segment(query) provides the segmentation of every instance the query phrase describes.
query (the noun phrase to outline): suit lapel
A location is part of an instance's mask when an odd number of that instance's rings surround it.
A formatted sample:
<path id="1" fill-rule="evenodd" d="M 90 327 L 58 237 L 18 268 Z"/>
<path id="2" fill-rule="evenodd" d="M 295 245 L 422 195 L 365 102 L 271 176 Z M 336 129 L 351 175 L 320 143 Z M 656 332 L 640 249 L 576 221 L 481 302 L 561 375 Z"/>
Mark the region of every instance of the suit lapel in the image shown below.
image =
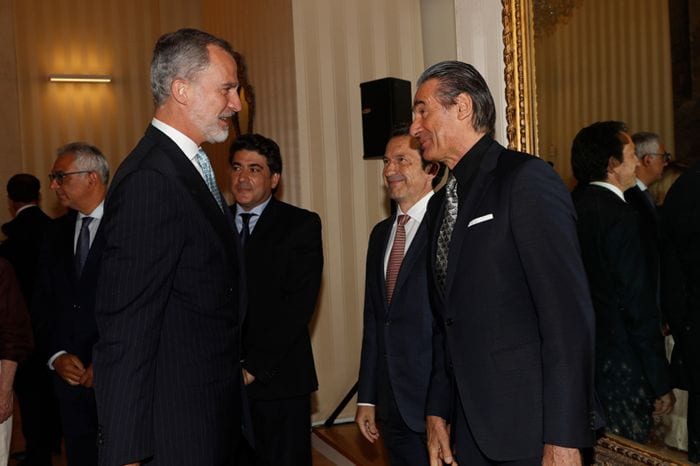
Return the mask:
<path id="1" fill-rule="evenodd" d="M 382 240 L 380 252 L 374 259 L 374 263 L 375 283 L 379 283 L 379 292 L 381 300 L 384 306 L 385 312 L 388 312 L 387 296 L 386 291 L 385 258 L 387 253 L 387 249 L 391 247 L 390 240 L 391 230 L 396 217 L 396 214 L 380 224 L 378 232 L 378 235 Z"/>
<path id="2" fill-rule="evenodd" d="M 400 267 L 399 272 L 394 290 L 394 294 L 397 294 L 402 287 L 411 271 L 415 266 L 418 259 L 421 255 L 422 250 L 425 246 L 426 238 L 428 230 L 427 223 L 424 218 L 420 224 L 412 241 L 409 248 L 406 252 Z"/>
<path id="3" fill-rule="evenodd" d="M 479 168 L 473 179 L 471 185 L 468 189 L 467 195 L 463 202 L 460 202 L 458 214 L 453 231 L 448 254 L 448 267 L 445 285 L 445 295 L 448 295 L 453 281 L 460 256 L 462 247 L 467 233 L 467 228 L 470 220 L 472 219 L 484 196 L 494 179 L 494 174 L 500 155 L 504 148 L 494 141 L 488 149 L 482 160 Z"/>
<path id="4" fill-rule="evenodd" d="M 172 162 L 173 174 L 181 182 L 199 206 L 205 217 L 217 233 L 230 257 L 235 257 L 237 250 L 235 239 L 237 235 L 235 228 L 232 228 L 230 215 L 226 215 L 220 208 L 203 179 L 192 163 L 174 142 L 162 132 L 150 125 L 146 132 L 146 137 L 151 138 L 169 155 L 168 159 Z"/>
<path id="5" fill-rule="evenodd" d="M 257 221 L 253 230 L 247 242 L 246 249 L 253 248 L 258 243 L 277 222 L 276 218 L 277 218 L 279 211 L 278 201 L 276 199 L 273 195 Z"/>
<path id="6" fill-rule="evenodd" d="M 74 288 L 77 284 L 77 277 L 75 269 L 74 250 L 74 243 L 75 225 L 77 218 L 77 211 L 70 210 L 69 212 L 65 217 L 61 219 L 62 223 L 60 229 L 59 248 L 61 260 L 67 277 L 69 282 Z"/>

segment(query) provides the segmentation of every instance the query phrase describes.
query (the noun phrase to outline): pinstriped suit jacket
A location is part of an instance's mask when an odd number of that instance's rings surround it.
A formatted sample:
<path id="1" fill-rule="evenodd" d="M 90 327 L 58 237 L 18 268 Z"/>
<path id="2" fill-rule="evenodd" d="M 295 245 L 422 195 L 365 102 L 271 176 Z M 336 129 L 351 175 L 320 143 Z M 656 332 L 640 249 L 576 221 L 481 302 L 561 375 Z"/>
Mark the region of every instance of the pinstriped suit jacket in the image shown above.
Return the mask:
<path id="1" fill-rule="evenodd" d="M 239 311 L 244 308 L 244 287 L 237 237 L 229 213 L 222 213 L 200 175 L 173 141 L 151 125 L 141 141 L 119 168 L 107 197 L 99 241 L 104 241 L 96 299 L 96 316 L 100 337 L 94 353 L 95 385 L 98 405 L 100 466 L 116 466 L 153 457 L 152 466 L 216 466 L 233 464 L 233 450 L 240 431 L 241 408 Z"/>

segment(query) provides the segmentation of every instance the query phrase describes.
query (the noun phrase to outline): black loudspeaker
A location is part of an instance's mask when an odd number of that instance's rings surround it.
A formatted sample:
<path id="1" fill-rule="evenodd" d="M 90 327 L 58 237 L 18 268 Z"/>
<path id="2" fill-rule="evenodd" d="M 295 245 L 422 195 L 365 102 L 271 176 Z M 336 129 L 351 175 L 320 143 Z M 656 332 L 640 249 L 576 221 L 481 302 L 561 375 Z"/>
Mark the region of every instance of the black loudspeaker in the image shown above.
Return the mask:
<path id="1" fill-rule="evenodd" d="M 389 77 L 360 84 L 362 111 L 362 119 L 364 159 L 377 158 L 383 157 L 386 145 L 390 137 L 392 129 L 396 126 L 403 123 L 411 123 L 412 119 L 411 110 L 412 106 L 411 83 L 405 80 Z"/>

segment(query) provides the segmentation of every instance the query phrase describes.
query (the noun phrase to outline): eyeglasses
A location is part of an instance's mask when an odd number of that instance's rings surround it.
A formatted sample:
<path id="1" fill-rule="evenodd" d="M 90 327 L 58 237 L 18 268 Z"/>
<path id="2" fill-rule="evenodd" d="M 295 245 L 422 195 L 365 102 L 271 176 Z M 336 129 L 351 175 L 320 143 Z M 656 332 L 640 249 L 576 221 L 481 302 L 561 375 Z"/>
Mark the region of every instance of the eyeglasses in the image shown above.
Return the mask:
<path id="1" fill-rule="evenodd" d="M 665 153 L 649 153 L 644 155 L 655 156 L 659 156 L 664 158 L 664 161 L 668 162 L 671 160 L 672 154 L 667 152 L 663 152 Z"/>
<path id="2" fill-rule="evenodd" d="M 50 172 L 48 176 L 51 183 L 55 180 L 58 185 L 62 185 L 66 177 L 72 175 L 78 174 L 89 173 L 94 170 L 82 170 L 78 171 L 68 172 L 58 171 Z"/>

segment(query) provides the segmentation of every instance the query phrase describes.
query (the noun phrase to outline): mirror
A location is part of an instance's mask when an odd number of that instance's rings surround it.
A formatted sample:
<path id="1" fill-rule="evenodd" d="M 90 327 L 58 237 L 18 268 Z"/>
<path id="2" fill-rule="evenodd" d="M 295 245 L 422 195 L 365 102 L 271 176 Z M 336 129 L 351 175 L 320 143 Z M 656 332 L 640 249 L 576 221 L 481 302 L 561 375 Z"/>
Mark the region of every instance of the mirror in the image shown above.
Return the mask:
<path id="1" fill-rule="evenodd" d="M 507 133 L 510 148 L 538 155 L 552 164 L 570 188 L 575 184 L 570 165 L 570 145 L 578 130 L 596 121 L 612 119 L 626 121 L 631 133 L 650 130 L 659 134 L 670 152 L 674 153 L 674 100 L 669 11 L 671 2 L 654 0 L 502 0 L 503 14 Z M 597 464 L 687 464 L 687 454 L 680 450 L 666 447 L 665 432 L 660 432 L 652 444 L 643 445 L 609 433 L 599 440 L 595 450 Z"/>

